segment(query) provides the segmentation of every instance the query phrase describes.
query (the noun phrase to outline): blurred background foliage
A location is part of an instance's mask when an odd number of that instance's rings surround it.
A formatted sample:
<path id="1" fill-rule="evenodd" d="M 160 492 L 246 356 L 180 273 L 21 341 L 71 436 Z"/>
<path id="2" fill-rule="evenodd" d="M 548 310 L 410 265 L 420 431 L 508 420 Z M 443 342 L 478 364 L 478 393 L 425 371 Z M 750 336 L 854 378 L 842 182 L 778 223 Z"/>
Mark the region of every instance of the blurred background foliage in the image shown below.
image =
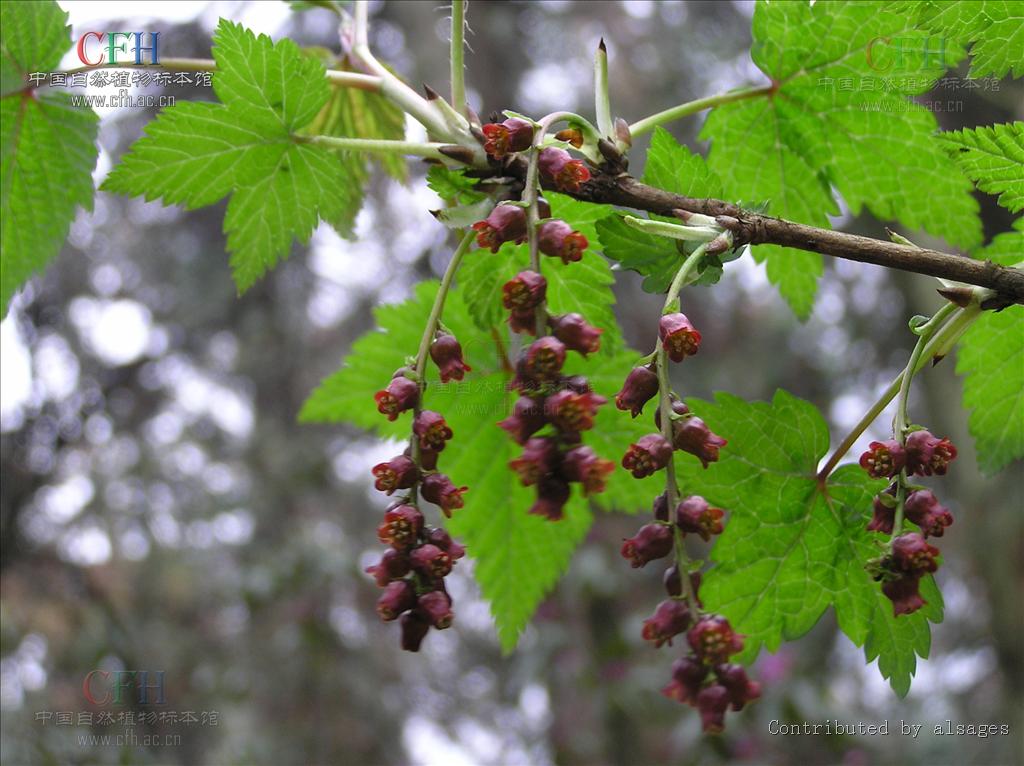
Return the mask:
<path id="1" fill-rule="evenodd" d="M 1023 517 L 1020 463 L 989 480 L 978 475 L 950 361 L 920 377 L 912 408 L 934 428 L 962 445 L 961 461 L 935 486 L 958 520 L 941 545 L 946 563 L 938 574 L 948 610 L 907 699 L 899 700 L 827 616 L 810 634 L 757 661 L 764 699 L 731 719 L 723 737 L 702 738 L 697 715 L 659 695 L 677 651 L 644 646 L 639 624 L 661 598 L 660 571 L 630 571 L 617 551 L 638 522 L 623 514 L 601 514 L 563 582 L 542 606 L 514 655 L 501 657 L 488 613 L 464 565 L 451 577 L 458 617 L 453 629 L 429 637 L 420 655 L 400 653 L 396 626 L 379 624 L 373 612 L 378 591 L 361 570 L 379 554 L 374 532 L 385 499 L 373 491 L 368 468 L 393 449 L 353 429 L 296 425 L 297 409 L 321 377 L 337 368 L 353 340 L 370 328 L 369 308 L 408 297 L 413 284 L 442 267 L 452 244 L 426 211 L 437 204 L 415 163 L 407 186 L 376 174 L 351 243 L 326 230 L 239 300 L 231 282 L 217 208 L 191 212 L 98 193 L 93 214 L 79 214 L 61 258 L 19 295 L 3 327 L 1 634 L 4 763 L 357 764 L 1008 764 L 1021 762 Z M 751 5 L 744 2 L 472 2 L 468 93 L 481 114 L 508 108 L 536 115 L 558 108 L 591 111 L 591 53 L 602 35 L 611 49 L 613 110 L 628 119 L 742 84 L 758 76 L 749 59 Z M 930 280 L 852 263 L 829 261 L 811 320 L 799 324 L 750 259 L 741 259 L 714 290 L 688 290 L 687 312 L 705 334 L 705 353 L 686 365 L 685 394 L 707 397 L 716 389 L 763 400 L 780 386 L 818 405 L 840 437 L 905 363 L 913 338 L 904 321 L 940 305 Z M 218 711 L 218 725 L 144 724 L 135 733 L 181 734 L 180 745 L 155 748 L 79 745 L 78 734 L 119 733 L 124 727 L 43 724 L 38 712 L 95 710 L 82 696 L 82 681 L 91 669 L 165 671 L 167 710 Z M 285 4 L 219 2 L 194 5 L 193 19 L 170 23 L 154 5 L 146 29 L 160 31 L 163 55 L 206 57 L 218 15 L 305 45 L 337 49 L 334 18 L 322 8 L 292 14 Z M 372 45 L 410 82 L 443 86 L 447 79 L 447 12 L 431 2 L 391 2 L 373 6 Z M 1024 118 L 1022 83 L 1006 81 L 996 90 L 937 91 L 925 97 L 962 102 L 959 111 L 936 114 L 944 129 Z M 660 299 L 641 293 L 636 275 L 623 273 L 616 287 L 619 318 L 633 346 L 647 348 Z M 770 736 L 767 724 L 773 721 L 891 722 L 889 737 Z M 143 109 L 104 113 L 99 179 L 154 115 Z M 946 722 L 1009 723 L 1009 737 L 934 737 L 931 727 Z M 1009 215 L 981 195 L 987 237 L 1009 228 Z M 669 126 L 678 139 L 698 148 L 699 117 Z M 881 221 L 844 216 L 836 225 L 879 237 Z M 926 724 L 916 740 L 894 732 L 900 720 Z M 181 99 L 212 96 L 188 86 L 163 90 Z M 117 5 L 102 28 L 128 28 Z M 641 171 L 644 144 L 633 149 L 633 171 Z M 886 431 L 887 413 L 868 436 Z"/>

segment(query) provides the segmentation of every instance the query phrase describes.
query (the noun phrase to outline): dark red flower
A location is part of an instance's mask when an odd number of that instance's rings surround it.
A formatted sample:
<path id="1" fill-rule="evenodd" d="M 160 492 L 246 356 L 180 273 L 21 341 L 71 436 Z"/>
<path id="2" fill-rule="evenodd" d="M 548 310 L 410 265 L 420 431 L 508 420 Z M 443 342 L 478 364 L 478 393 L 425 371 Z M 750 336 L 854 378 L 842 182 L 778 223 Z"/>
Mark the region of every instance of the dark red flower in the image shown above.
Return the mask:
<path id="1" fill-rule="evenodd" d="M 922 534 L 926 537 L 930 536 L 941 537 L 944 533 L 944 529 L 953 523 L 953 518 L 949 510 L 940 504 L 934 494 L 928 490 L 918 490 L 910 494 L 905 501 L 905 517 L 921 528 Z"/>
<path id="2" fill-rule="evenodd" d="M 584 496 L 604 492 L 606 485 L 607 477 L 616 467 L 613 461 L 600 458 L 591 447 L 584 445 L 574 447 L 566 452 L 562 464 L 561 473 L 568 480 L 582 484 Z"/>
<path id="3" fill-rule="evenodd" d="M 520 334 L 537 335 L 537 318 L 536 309 L 523 313 L 512 311 L 509 316 L 508 321 L 510 329 L 513 333 Z"/>
<path id="4" fill-rule="evenodd" d="M 441 507 L 446 517 L 450 517 L 452 510 L 461 509 L 464 505 L 463 494 L 468 491 L 468 487 L 455 487 L 447 475 L 438 473 L 434 473 L 424 477 L 420 487 L 420 493 L 424 499 Z"/>
<path id="5" fill-rule="evenodd" d="M 919 592 L 919 586 L 921 574 L 904 572 L 894 579 L 883 582 L 882 587 L 883 594 L 893 602 L 894 616 L 913 613 L 922 607 L 927 603 L 921 596 Z"/>
<path id="6" fill-rule="evenodd" d="M 461 381 L 466 372 L 473 370 L 463 359 L 461 345 L 453 335 L 446 333 L 440 335 L 435 339 L 430 348 L 430 356 L 439 369 L 441 382 L 446 383 L 452 380 Z"/>
<path id="7" fill-rule="evenodd" d="M 665 696 L 682 703 L 696 704 L 697 697 L 708 673 L 708 667 L 691 656 L 685 656 L 674 661 L 672 665 L 672 681 L 661 691 Z"/>
<path id="8" fill-rule="evenodd" d="M 623 557 L 629 560 L 633 568 L 641 568 L 651 561 L 665 557 L 672 551 L 674 542 L 672 529 L 668 524 L 652 523 L 641 527 L 634 537 L 625 539 L 621 547 L 620 552 Z"/>
<path id="9" fill-rule="evenodd" d="M 659 387 L 657 375 L 649 366 L 635 367 L 628 375 L 622 388 L 615 397 L 615 402 L 618 409 L 623 410 L 630 410 L 634 418 L 641 413 L 644 405 L 658 393 Z"/>
<path id="10" fill-rule="evenodd" d="M 893 530 L 895 518 L 895 509 L 896 501 L 894 497 L 890 494 L 883 493 L 875 497 L 873 503 L 873 513 L 872 518 L 866 528 L 869 531 L 875 531 L 887 534 L 891 534 Z"/>
<path id="11" fill-rule="evenodd" d="M 371 471 L 376 480 L 374 485 L 377 490 L 385 492 L 389 495 L 400 489 L 406 489 L 414 486 L 419 477 L 419 471 L 411 459 L 405 455 L 394 457 L 386 463 L 381 463 L 374 466 Z"/>
<path id="12" fill-rule="evenodd" d="M 687 356 L 693 355 L 698 352 L 701 340 L 701 334 L 697 331 L 684 314 L 676 312 L 662 316 L 659 322 L 659 336 L 670 359 L 674 362 L 680 362 Z"/>
<path id="13" fill-rule="evenodd" d="M 567 151 L 556 147 L 548 147 L 541 150 L 538 159 L 540 172 L 547 179 L 553 183 L 558 191 L 573 193 L 579 191 L 581 185 L 590 179 L 590 172 L 582 161 L 574 159 Z"/>
<path id="14" fill-rule="evenodd" d="M 509 462 L 509 467 L 518 474 L 522 485 L 529 486 L 537 483 L 545 476 L 553 473 L 558 466 L 560 456 L 554 439 L 547 437 L 535 437 L 530 439 L 525 443 L 523 453 L 518 457 Z"/>
<path id="15" fill-rule="evenodd" d="M 374 396 L 379 412 L 387 416 L 390 421 L 395 421 L 400 413 L 415 407 L 419 399 L 420 389 L 418 384 L 403 375 L 398 375 L 391 380 L 386 388 L 377 392 Z"/>
<path id="16" fill-rule="evenodd" d="M 660 647 L 665 643 L 672 644 L 672 638 L 688 629 L 692 621 L 689 609 L 683 601 L 672 599 L 666 599 L 659 604 L 653 616 L 644 621 L 642 631 L 643 639 L 654 643 L 655 647 Z"/>
<path id="17" fill-rule="evenodd" d="M 669 596 L 678 597 L 682 595 L 682 586 L 678 566 L 674 564 L 666 570 L 663 576 L 663 584 Z M 690 573 L 690 580 L 691 588 L 698 606 L 703 606 L 699 596 L 699 590 L 701 582 L 701 573 L 698 571 Z"/>
<path id="18" fill-rule="evenodd" d="M 454 616 L 451 606 L 451 598 L 441 590 L 435 590 L 420 596 L 417 603 L 417 611 L 432 625 L 438 629 L 448 628 L 452 623 Z"/>
<path id="19" fill-rule="evenodd" d="M 868 450 L 861 455 L 859 462 L 860 466 L 873 478 L 891 478 L 900 472 L 906 464 L 906 454 L 902 446 L 896 441 L 891 439 L 883 442 L 875 441 L 871 442 Z"/>
<path id="20" fill-rule="evenodd" d="M 424 524 L 424 517 L 418 509 L 410 505 L 398 505 L 386 511 L 384 518 L 377 531 L 380 542 L 399 550 L 408 549 L 415 544 Z"/>
<path id="21" fill-rule="evenodd" d="M 577 312 L 551 318 L 553 334 L 566 345 L 569 350 L 573 350 L 585 356 L 589 353 L 596 353 L 600 347 L 600 336 L 604 331 L 587 323 L 582 315 Z"/>
<path id="22" fill-rule="evenodd" d="M 729 623 L 723 616 L 713 615 L 702 618 L 687 634 L 688 642 L 701 660 L 707 664 L 714 665 L 727 662 L 730 656 L 741 651 L 743 647 L 742 636 L 734 632 Z"/>
<path id="23" fill-rule="evenodd" d="M 413 569 L 427 577 L 434 578 L 443 578 L 451 571 L 453 563 L 450 554 L 434 544 L 428 543 L 413 550 L 410 555 L 410 562 Z"/>
<path id="24" fill-rule="evenodd" d="M 376 610 L 381 619 L 385 621 L 390 621 L 398 618 L 400 614 L 407 611 L 415 606 L 416 602 L 415 586 L 409 580 L 398 580 L 387 585 L 384 592 L 378 600 Z"/>
<path id="25" fill-rule="evenodd" d="M 404 651 L 418 652 L 423 639 L 429 631 L 430 623 L 421 615 L 413 610 L 402 615 L 400 622 L 401 628 L 401 646 Z"/>
<path id="26" fill-rule="evenodd" d="M 695 416 L 690 416 L 674 421 L 673 426 L 673 436 L 675 448 L 686 452 L 699 458 L 704 468 L 708 467 L 709 463 L 719 460 L 719 449 L 727 445 L 728 441 L 711 432 L 703 420 Z"/>
<path id="27" fill-rule="evenodd" d="M 939 439 L 935 437 L 928 431 L 922 430 L 911 433 L 906 440 L 906 466 L 908 473 L 921 476 L 946 475 L 949 463 L 958 456 L 956 447 L 947 438 Z"/>
<path id="28" fill-rule="evenodd" d="M 918 533 L 910 532 L 901 535 L 893 540 L 893 561 L 897 569 L 907 572 L 919 574 L 925 572 L 933 572 L 937 570 L 938 564 L 934 558 L 940 554 L 938 549 L 928 544 L 923 536 Z"/>
<path id="29" fill-rule="evenodd" d="M 527 222 L 525 209 L 515 204 L 498 204 L 484 220 L 474 223 L 471 228 L 477 232 L 476 241 L 480 247 L 490 248 L 491 252 L 496 252 L 504 242 L 512 241 L 518 244 L 525 241 L 527 232 Z"/>
<path id="30" fill-rule="evenodd" d="M 511 415 L 499 422 L 498 426 L 507 431 L 517 443 L 524 444 L 530 437 L 544 426 L 547 422 L 542 404 L 529 397 L 521 396 L 515 402 Z"/>
<path id="31" fill-rule="evenodd" d="M 643 478 L 653 474 L 667 465 L 672 456 L 672 445 L 659 434 L 649 434 L 642 437 L 635 443 L 631 444 L 622 460 L 622 466 L 631 472 L 635 478 Z"/>
<path id="32" fill-rule="evenodd" d="M 704 688 L 698 693 L 696 703 L 701 717 L 703 732 L 716 734 L 724 731 L 724 718 L 730 702 L 730 693 L 723 685 L 715 683 Z"/>
<path id="33" fill-rule="evenodd" d="M 668 507 L 668 497 L 667 492 L 663 492 L 657 496 L 652 507 L 654 518 L 659 521 L 667 522 L 669 520 L 668 516 L 669 512 Z"/>
<path id="34" fill-rule="evenodd" d="M 443 450 L 447 440 L 452 439 L 453 433 L 443 416 L 436 412 L 423 409 L 415 418 L 413 424 L 413 432 L 419 439 L 421 449 L 439 452 Z"/>
<path id="35" fill-rule="evenodd" d="M 724 515 L 724 511 L 720 509 L 711 507 L 702 496 L 691 496 L 679 503 L 676 509 L 676 523 L 684 533 L 696 533 L 705 541 L 709 541 L 712 535 L 722 534 L 723 524 L 721 520 Z"/>
<path id="36" fill-rule="evenodd" d="M 523 371 L 530 380 L 537 381 L 550 381 L 557 378 L 565 361 L 566 351 L 565 345 L 554 336 L 544 336 L 535 341 L 527 348 L 524 356 Z"/>
<path id="37" fill-rule="evenodd" d="M 729 692 L 729 700 L 734 711 L 741 711 L 746 704 L 759 698 L 761 694 L 761 688 L 759 683 L 750 681 L 744 668 L 740 665 L 732 663 L 715 666 L 714 670 L 719 682 Z"/>
<path id="38" fill-rule="evenodd" d="M 520 271 L 513 279 L 506 282 L 502 288 L 502 306 L 514 313 L 524 315 L 528 314 L 533 315 L 533 311 L 545 300 L 547 283 L 546 279 L 536 272 L 529 270 Z"/>
<path id="39" fill-rule="evenodd" d="M 384 553 L 381 559 L 377 564 L 369 566 L 364 570 L 374 578 L 378 586 L 385 587 L 392 581 L 404 577 L 410 570 L 410 564 L 406 553 L 393 548 L 388 548 Z"/>
<path id="40" fill-rule="evenodd" d="M 537 498 L 534 504 L 529 509 L 530 514 L 543 516 L 550 520 L 560 520 L 563 516 L 564 507 L 570 496 L 570 487 L 565 480 L 557 476 L 544 476 L 537 483 Z"/>
<path id="41" fill-rule="evenodd" d="M 444 550 L 454 560 L 462 558 L 465 554 L 465 546 L 453 540 L 447 531 L 438 527 L 430 529 L 426 536 L 426 541 Z"/>
<path id="42" fill-rule="evenodd" d="M 551 395 L 545 400 L 544 409 L 545 414 L 551 423 L 560 430 L 566 432 L 576 432 L 592 429 L 597 409 L 608 401 L 604 397 L 590 392 L 580 394 L 570 390 L 561 390 Z"/>
<path id="43" fill-rule="evenodd" d="M 564 264 L 580 261 L 589 243 L 585 236 L 560 219 L 551 219 L 540 224 L 538 231 L 538 245 L 541 252 L 551 257 L 560 258 Z"/>
<path id="44" fill-rule="evenodd" d="M 508 154 L 525 150 L 531 146 L 534 135 L 534 125 L 524 120 L 516 118 L 509 118 L 500 123 L 492 123 L 484 124 L 481 129 L 485 137 L 484 149 L 487 154 L 495 159 L 501 159 Z"/>

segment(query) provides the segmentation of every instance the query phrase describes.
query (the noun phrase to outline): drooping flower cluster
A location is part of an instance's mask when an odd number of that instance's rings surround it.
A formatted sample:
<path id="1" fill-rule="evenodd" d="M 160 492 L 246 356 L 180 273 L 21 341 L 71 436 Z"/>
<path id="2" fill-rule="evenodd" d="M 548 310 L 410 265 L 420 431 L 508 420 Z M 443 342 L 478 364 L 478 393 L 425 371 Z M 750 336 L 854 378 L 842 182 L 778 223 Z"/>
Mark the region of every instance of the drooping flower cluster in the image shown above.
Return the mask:
<path id="1" fill-rule="evenodd" d="M 919 592 L 920 580 L 925 574 L 936 571 L 938 550 L 926 542 L 926 538 L 943 536 L 945 529 L 953 523 L 953 517 L 929 489 L 906 483 L 906 476 L 944 475 L 958 451 L 948 439 L 938 439 L 925 429 L 911 431 L 902 445 L 897 439 L 872 442 L 860 458 L 860 465 L 874 478 L 893 478 L 889 487 L 874 498 L 872 517 L 867 526 L 868 530 L 890 535 L 894 533 L 902 495 L 902 518 L 915 524 L 921 531 L 901 533 L 891 539 L 889 553 L 870 564 L 877 580 L 881 581 L 883 593 L 892 601 L 895 615 L 910 614 L 927 604 Z"/>
<path id="2" fill-rule="evenodd" d="M 511 117 L 501 122 L 488 123 L 481 126 L 483 148 L 491 160 L 500 162 L 517 153 L 525 151 L 532 146 L 535 135 L 535 125 L 520 118 Z M 546 147 L 540 150 L 537 157 L 538 169 L 543 179 L 555 187 L 558 191 L 576 193 L 590 178 L 590 172 L 583 160 L 577 159 L 564 149 L 556 147 Z M 556 138 L 578 149 L 583 145 L 583 136 L 579 130 L 568 129 L 556 134 Z"/>
<path id="3" fill-rule="evenodd" d="M 440 413 L 421 409 L 422 387 L 413 369 L 399 368 L 386 387 L 374 395 L 378 410 L 392 421 L 405 411 L 414 410 L 410 444 L 403 453 L 373 467 L 376 489 L 389 495 L 405 493 L 387 508 L 377 533 L 380 542 L 389 546 L 379 562 L 366 570 L 384 590 L 377 604 L 378 615 L 385 621 L 400 620 L 402 649 L 417 652 L 430 626 L 440 630 L 449 627 L 454 617 L 451 599 L 443 582 L 456 560 L 464 556 L 464 548 L 452 539 L 444 529 L 427 526 L 417 504 L 417 496 L 438 506 L 448 518 L 455 509 L 463 508 L 463 495 L 469 488 L 455 486 L 449 477 L 436 471 L 439 455 L 454 434 Z M 453 335 L 440 331 L 429 348 L 430 357 L 438 367 L 441 381 L 461 380 L 470 368 L 463 359 L 461 346 Z"/>

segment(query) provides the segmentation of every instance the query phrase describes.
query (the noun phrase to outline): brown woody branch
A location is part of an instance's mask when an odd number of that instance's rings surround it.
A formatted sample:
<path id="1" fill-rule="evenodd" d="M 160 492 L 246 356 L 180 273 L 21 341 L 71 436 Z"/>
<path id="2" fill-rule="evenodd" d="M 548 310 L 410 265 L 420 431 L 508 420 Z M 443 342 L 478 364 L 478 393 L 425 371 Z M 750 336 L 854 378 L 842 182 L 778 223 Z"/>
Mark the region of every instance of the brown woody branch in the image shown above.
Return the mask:
<path id="1" fill-rule="evenodd" d="M 716 199 L 691 198 L 671 193 L 645 184 L 623 172 L 617 174 L 598 170 L 575 196 L 581 200 L 627 207 L 667 216 L 672 216 L 675 209 L 717 217 L 719 224 L 733 232 L 735 244 L 773 244 L 935 277 L 991 289 L 999 296 L 986 303 L 986 308 L 1000 308 L 1011 303 L 1024 303 L 1024 270 L 1001 266 L 992 262 L 841 232 L 796 223 L 747 211 L 734 204 Z M 526 166 L 514 161 L 507 168 L 520 178 Z"/>

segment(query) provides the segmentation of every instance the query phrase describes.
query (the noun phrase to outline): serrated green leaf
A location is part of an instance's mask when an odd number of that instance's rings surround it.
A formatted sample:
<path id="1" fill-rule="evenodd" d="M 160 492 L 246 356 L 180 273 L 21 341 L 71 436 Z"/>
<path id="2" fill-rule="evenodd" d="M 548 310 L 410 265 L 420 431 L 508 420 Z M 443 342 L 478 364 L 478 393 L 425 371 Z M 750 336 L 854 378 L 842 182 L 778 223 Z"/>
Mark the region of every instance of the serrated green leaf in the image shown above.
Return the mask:
<path id="1" fill-rule="evenodd" d="M 92 109 L 74 107 L 68 94 L 25 90 L 27 73 L 55 69 L 70 42 L 67 15 L 53 1 L 0 4 L 0 60 L 3 80 L 0 104 L 0 219 L 0 298 L 5 316 L 12 294 L 35 273 L 39 272 L 59 252 L 78 206 L 91 210 L 93 195 L 92 171 L 98 154 L 95 145 L 98 120 Z"/>
<path id="2" fill-rule="evenodd" d="M 998 196 L 998 203 L 1012 212 L 1018 212 L 1024 208 L 1024 122 L 1016 122 L 943 133 L 937 137 L 947 145 L 953 158 L 967 176 L 973 180 L 982 191 Z"/>
<path id="3" fill-rule="evenodd" d="M 707 422 L 711 430 L 729 440 L 718 461 L 705 470 L 688 454 L 678 460 L 683 492 L 703 495 L 710 503 L 731 511 L 727 525 L 711 553 L 713 564 L 700 591 L 706 606 L 727 616 L 738 631 L 747 635 L 743 658 L 752 660 L 762 645 L 773 652 L 783 640 L 795 639 L 810 629 L 830 605 L 834 608 L 841 629 L 856 645 L 864 646 L 868 661 L 878 657 L 880 670 L 898 693 L 905 694 L 919 656 L 926 657 L 930 648 L 927 622 L 941 621 L 942 599 L 930 585 L 923 589 L 928 606 L 914 614 L 894 618 L 891 603 L 863 568 L 867 560 L 879 554 L 871 533 L 866 531 L 872 496 L 886 484 L 869 478 L 858 466 L 841 466 L 824 487 L 816 481 L 816 467 L 828 449 L 828 426 L 813 405 L 779 390 L 771 403 L 747 402 L 727 394 L 717 394 L 714 402 L 687 401 L 692 410 Z"/>
<path id="4" fill-rule="evenodd" d="M 548 310 L 556 314 L 579 312 L 592 324 L 604 329 L 600 353 L 611 353 L 622 345 L 613 309 L 615 298 L 611 289 L 614 279 L 609 264 L 593 250 L 599 240 L 595 223 L 611 211 L 608 206 L 580 202 L 561 194 L 548 194 L 547 198 L 551 205 L 553 217 L 562 219 L 584 234 L 590 244 L 581 261 L 565 264 L 556 258 L 542 257 L 542 271 L 548 283 L 547 294 Z M 474 317 L 482 329 L 503 325 L 507 313 L 501 305 L 501 289 L 503 284 L 529 265 L 528 246 L 505 243 L 496 254 L 484 249 L 476 249 L 468 254 L 458 277 L 462 291 Z"/>
<path id="5" fill-rule="evenodd" d="M 968 249 L 978 243 L 981 233 L 977 204 L 970 195 L 970 184 L 931 137 L 937 127 L 934 115 L 905 97 L 920 92 L 929 80 L 954 63 L 959 52 L 949 45 L 945 58 L 917 56 L 911 76 L 894 77 L 892 60 L 884 60 L 877 41 L 899 39 L 905 51 L 923 50 L 927 34 L 915 30 L 910 19 L 882 2 L 829 3 L 759 2 L 754 13 L 752 59 L 778 86 L 769 96 L 721 106 L 711 112 L 700 136 L 712 141 L 708 160 L 731 197 L 770 200 L 772 215 L 827 228 L 827 215 L 839 213 L 830 187 L 836 187 L 856 215 L 865 206 L 880 219 L 896 219 L 910 227 L 920 227 Z M 821 265 L 821 256 L 769 246 L 754 247 L 755 257 L 768 261 L 768 275 L 802 318 L 809 314 Z"/>
<path id="6" fill-rule="evenodd" d="M 693 153 L 685 146 L 681 144 L 664 128 L 657 127 L 653 134 L 651 143 L 646 156 L 643 179 L 644 183 L 675 194 L 696 198 L 717 198 L 723 196 L 722 182 L 701 156 Z"/>
<path id="7" fill-rule="evenodd" d="M 218 66 L 213 87 L 222 104 L 184 103 L 163 110 L 103 183 L 102 189 L 196 207 L 209 204 L 231 194 L 224 222 L 235 280 L 242 292 L 289 253 L 293 240 L 307 242 L 320 218 L 334 224 L 344 233 L 359 207 L 360 185 L 346 174 L 347 162 L 326 148 L 294 142 L 292 135 L 319 115 L 330 93 L 321 63 L 302 54 L 292 41 L 274 42 L 223 19 L 214 37 L 214 56 Z"/>
<path id="8" fill-rule="evenodd" d="M 463 172 L 449 169 L 441 165 L 432 165 L 428 171 L 427 176 L 427 186 L 445 201 L 461 204 L 467 204 L 478 201 L 483 198 L 483 194 L 476 190 L 475 181 L 465 176 Z"/>
<path id="9" fill-rule="evenodd" d="M 990 475 L 1002 469 L 1012 461 L 1024 458 L 1024 307 L 1013 305 L 997 313 L 987 312 L 977 319 L 958 344 L 956 372 L 964 376 L 963 404 L 970 411 L 968 427 L 975 440 L 979 465 L 983 472 Z M 1009 266 L 1024 261 L 1024 219 L 1018 219 L 1014 232 L 998 235 L 991 244 L 976 253 L 976 257 Z"/>
<path id="10" fill-rule="evenodd" d="M 975 78 L 990 76 L 1001 78 L 1011 71 L 1014 78 L 1024 75 L 1024 3 L 1019 0 L 943 0 L 939 1 L 917 2 L 918 23 L 925 29 L 945 35 L 950 39 L 970 45 L 971 65 L 969 76 Z"/>

